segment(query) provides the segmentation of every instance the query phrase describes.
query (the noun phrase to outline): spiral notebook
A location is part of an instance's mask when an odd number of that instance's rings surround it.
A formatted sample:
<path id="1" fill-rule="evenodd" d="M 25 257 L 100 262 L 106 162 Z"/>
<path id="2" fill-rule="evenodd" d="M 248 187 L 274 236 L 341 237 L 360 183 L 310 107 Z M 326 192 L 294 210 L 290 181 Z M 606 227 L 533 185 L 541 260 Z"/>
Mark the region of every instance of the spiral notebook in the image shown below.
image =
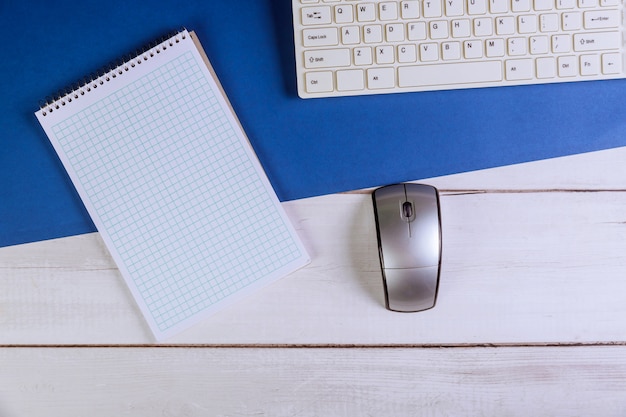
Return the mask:
<path id="1" fill-rule="evenodd" d="M 166 338 L 247 294 L 305 265 L 309 257 L 283 210 L 235 115 L 194 33 L 184 30 L 150 47 L 135 57 L 102 73 L 99 77 L 45 105 L 35 114 L 54 147 L 156 338 Z"/>

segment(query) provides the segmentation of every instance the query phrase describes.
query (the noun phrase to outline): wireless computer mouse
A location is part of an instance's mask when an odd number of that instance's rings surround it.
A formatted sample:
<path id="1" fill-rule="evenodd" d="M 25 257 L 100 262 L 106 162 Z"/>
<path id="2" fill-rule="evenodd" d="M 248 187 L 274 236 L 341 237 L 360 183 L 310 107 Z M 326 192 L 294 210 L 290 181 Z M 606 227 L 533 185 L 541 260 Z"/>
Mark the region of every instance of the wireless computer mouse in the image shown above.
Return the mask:
<path id="1" fill-rule="evenodd" d="M 419 184 L 406 183 L 386 186 L 376 189 L 373 194 L 373 201 L 378 241 L 379 253 L 384 285 L 386 305 L 389 310 L 402 312 L 417 312 L 434 307 L 437 295 L 441 260 L 441 223 L 438 191 L 435 187 Z"/>

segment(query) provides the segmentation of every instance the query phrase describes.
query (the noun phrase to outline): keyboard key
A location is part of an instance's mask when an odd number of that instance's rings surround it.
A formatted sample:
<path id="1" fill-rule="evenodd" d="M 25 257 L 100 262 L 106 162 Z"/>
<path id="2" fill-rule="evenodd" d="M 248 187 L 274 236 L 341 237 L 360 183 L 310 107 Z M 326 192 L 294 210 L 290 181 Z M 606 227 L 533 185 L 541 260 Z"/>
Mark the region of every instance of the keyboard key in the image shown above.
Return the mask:
<path id="1" fill-rule="evenodd" d="M 420 17 L 419 8 L 419 1 L 402 1 L 401 6 L 401 15 L 403 19 L 414 19 Z"/>
<path id="2" fill-rule="evenodd" d="M 530 52 L 532 55 L 545 54 L 549 53 L 549 38 L 546 36 L 534 36 L 530 38 Z"/>
<path id="3" fill-rule="evenodd" d="M 391 67 L 392 68 L 373 68 L 367 70 L 367 80 L 368 88 L 373 89 L 382 89 L 391 88 L 395 87 L 395 69 Z"/>
<path id="4" fill-rule="evenodd" d="M 580 55 L 580 69 L 581 75 L 586 76 L 596 75 L 600 73 L 600 56 L 595 54 L 591 55 Z"/>
<path id="5" fill-rule="evenodd" d="M 552 10 L 555 6 L 555 0 L 534 0 L 534 10 L 539 11 Z"/>
<path id="6" fill-rule="evenodd" d="M 339 5 L 335 7 L 335 22 L 339 24 L 351 23 L 354 21 L 353 10 L 353 5 Z"/>
<path id="7" fill-rule="evenodd" d="M 464 13 L 464 0 L 444 0 L 445 8 L 445 12 L 446 16 L 451 16 L 449 17 L 458 16 L 462 16 Z"/>
<path id="8" fill-rule="evenodd" d="M 400 23 L 393 24 L 387 24 L 385 27 L 385 35 L 387 42 L 401 42 L 405 40 L 404 29 L 404 25 Z"/>
<path id="9" fill-rule="evenodd" d="M 518 17 L 518 32 L 521 34 L 529 34 L 537 32 L 537 20 L 536 16 L 532 15 L 522 15 Z"/>
<path id="10" fill-rule="evenodd" d="M 331 10 L 330 6 L 317 6 L 315 7 L 307 7 L 303 8 L 301 12 L 302 18 L 302 24 L 306 26 L 311 25 L 318 25 L 327 24 L 331 23 Z"/>
<path id="11" fill-rule="evenodd" d="M 423 0 L 423 17 L 427 18 L 440 17 L 442 16 L 442 5 L 441 0 Z"/>
<path id="12" fill-rule="evenodd" d="M 500 17 L 496 18 L 496 33 L 499 35 L 510 35 L 515 33 L 515 19 L 511 16 Z"/>
<path id="13" fill-rule="evenodd" d="M 578 0 L 578 6 L 581 8 L 593 8 L 598 6 L 598 0 Z"/>
<path id="14" fill-rule="evenodd" d="M 419 46 L 420 61 L 425 62 L 431 62 L 439 60 L 438 48 L 438 44 L 434 43 L 424 43 Z"/>
<path id="15" fill-rule="evenodd" d="M 369 25 L 364 27 L 364 43 L 378 43 L 382 42 L 382 25 Z"/>
<path id="16" fill-rule="evenodd" d="M 571 51 L 571 35 L 552 35 L 552 52 L 557 53 L 566 53 Z"/>
<path id="17" fill-rule="evenodd" d="M 556 61 L 554 57 L 544 57 L 536 59 L 536 73 L 538 78 L 543 79 L 555 78 L 557 74 L 556 69 Z"/>
<path id="18" fill-rule="evenodd" d="M 525 55 L 527 52 L 527 45 L 526 38 L 517 37 L 515 38 L 509 38 L 507 42 L 508 55 L 512 56 L 516 56 Z"/>
<path id="19" fill-rule="evenodd" d="M 494 14 L 498 14 L 507 13 L 509 8 L 509 1 L 507 0 L 489 0 L 489 8 L 491 13 Z"/>
<path id="20" fill-rule="evenodd" d="M 515 59 L 513 60 L 507 60 L 505 64 L 505 72 L 507 80 L 528 80 L 533 78 L 534 74 L 533 67 L 534 63 L 532 59 Z"/>
<path id="21" fill-rule="evenodd" d="M 616 32 L 609 32 L 587 33 L 574 35 L 574 51 L 594 51 L 614 49 L 619 49 L 621 42 L 621 37 L 619 32 L 615 31 Z"/>
<path id="22" fill-rule="evenodd" d="M 398 62 L 403 63 L 411 63 L 417 61 L 417 49 L 416 45 L 412 44 L 408 44 L 406 45 L 402 45 L 398 46 Z"/>
<path id="23" fill-rule="evenodd" d="M 618 53 L 607 53 L 602 55 L 602 72 L 605 74 L 619 74 L 622 70 L 621 59 L 621 55 Z"/>
<path id="24" fill-rule="evenodd" d="M 461 58 L 461 47 L 459 42 L 446 42 L 442 44 L 442 56 L 443 60 L 457 60 Z"/>
<path id="25" fill-rule="evenodd" d="M 430 22 L 430 39 L 443 39 L 449 37 L 448 28 L 448 21 L 434 21 Z"/>
<path id="26" fill-rule="evenodd" d="M 360 30 L 358 26 L 348 26 L 341 29 L 342 41 L 343 45 L 360 44 Z"/>
<path id="27" fill-rule="evenodd" d="M 323 72 L 309 72 L 305 74 L 306 89 L 308 93 L 312 93 L 329 92 L 333 90 L 333 76 L 331 71 L 327 71 Z"/>
<path id="28" fill-rule="evenodd" d="M 307 29 L 303 30 L 303 40 L 304 46 L 310 47 L 338 45 L 338 36 L 336 28 L 317 28 L 315 29 Z"/>
<path id="29" fill-rule="evenodd" d="M 325 68 L 346 66 L 350 65 L 350 49 L 330 49 L 328 50 L 320 50 L 306 51 L 304 55 L 306 68 Z"/>
<path id="30" fill-rule="evenodd" d="M 557 9 L 573 9 L 576 5 L 576 0 L 556 0 L 556 5 Z"/>
<path id="31" fill-rule="evenodd" d="M 433 86 L 449 84 L 450 82 L 464 84 L 468 84 L 486 82 L 493 82 L 502 80 L 502 64 L 496 61 L 440 64 L 417 66 L 407 66 L 398 68 L 399 87 Z"/>
<path id="32" fill-rule="evenodd" d="M 370 22 L 376 20 L 376 5 L 373 3 L 362 3 L 357 5 L 357 20 L 361 22 Z"/>
<path id="33" fill-rule="evenodd" d="M 468 9 L 468 14 L 473 15 L 481 15 L 486 13 L 487 11 L 487 0 L 468 0 L 467 11 Z M 513 0 L 516 1 L 518 0 Z"/>
<path id="34" fill-rule="evenodd" d="M 426 39 L 426 26 L 425 22 L 417 22 L 408 24 L 408 40 L 414 41 L 417 40 L 422 40 Z"/>
<path id="35" fill-rule="evenodd" d="M 492 19 L 490 18 L 477 18 L 473 20 L 474 26 L 474 32 L 475 36 L 481 37 L 486 36 L 490 36 L 493 34 Z"/>
<path id="36" fill-rule="evenodd" d="M 470 41 L 465 41 L 463 44 L 464 54 L 465 58 L 470 59 L 477 59 L 483 57 L 483 50 L 482 41 L 476 40 L 472 40 Z"/>
<path id="37" fill-rule="evenodd" d="M 543 14 L 539 16 L 539 30 L 542 32 L 557 32 L 559 29 L 559 18 L 558 14 Z"/>
<path id="38" fill-rule="evenodd" d="M 530 11 L 531 7 L 531 1 L 529 0 L 512 0 L 512 11 L 515 12 L 526 12 Z"/>
<path id="39" fill-rule="evenodd" d="M 578 73 L 578 64 L 576 56 L 562 56 L 558 58 L 558 73 L 559 77 L 575 77 Z"/>
<path id="40" fill-rule="evenodd" d="M 395 20 L 398 18 L 398 14 L 397 5 L 395 2 L 380 2 L 379 5 L 379 17 L 381 21 Z"/>
<path id="41" fill-rule="evenodd" d="M 486 56 L 491 58 L 496 57 L 503 57 L 505 54 L 505 44 L 504 39 L 490 39 L 486 41 Z"/>
<path id="42" fill-rule="evenodd" d="M 345 70 L 337 71 L 337 91 L 350 91 L 363 90 L 365 87 L 363 70 Z"/>
<path id="43" fill-rule="evenodd" d="M 377 64 L 390 64 L 394 63 L 395 59 L 394 54 L 394 47 L 389 45 L 384 45 L 382 46 L 377 46 L 375 49 L 376 60 Z"/>
<path id="44" fill-rule="evenodd" d="M 353 52 L 354 58 L 354 64 L 358 66 L 367 65 L 371 65 L 373 62 L 372 53 L 372 49 L 369 47 L 361 47 L 357 48 L 354 48 Z"/>
<path id="45" fill-rule="evenodd" d="M 562 14 L 562 26 L 563 30 L 568 31 L 579 30 L 582 26 L 582 17 L 581 13 L 577 12 L 568 12 Z"/>
<path id="46" fill-rule="evenodd" d="M 463 19 L 461 20 L 452 20 L 452 37 L 456 38 L 470 37 L 470 19 Z"/>
<path id="47" fill-rule="evenodd" d="M 600 10 L 598 11 L 588 11 L 584 12 L 584 26 L 586 29 L 590 29 L 609 28 L 618 27 L 620 23 L 620 12 L 617 10 Z"/>

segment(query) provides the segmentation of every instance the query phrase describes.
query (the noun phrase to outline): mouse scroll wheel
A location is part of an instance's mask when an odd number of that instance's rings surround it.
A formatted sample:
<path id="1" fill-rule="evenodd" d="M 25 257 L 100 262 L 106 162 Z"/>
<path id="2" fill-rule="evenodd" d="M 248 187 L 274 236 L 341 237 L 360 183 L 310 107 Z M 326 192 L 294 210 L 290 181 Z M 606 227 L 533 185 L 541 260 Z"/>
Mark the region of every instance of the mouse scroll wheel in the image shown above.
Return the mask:
<path id="1" fill-rule="evenodd" d="M 402 214 L 405 219 L 411 219 L 413 216 L 413 207 L 412 203 L 407 201 L 402 204 Z"/>

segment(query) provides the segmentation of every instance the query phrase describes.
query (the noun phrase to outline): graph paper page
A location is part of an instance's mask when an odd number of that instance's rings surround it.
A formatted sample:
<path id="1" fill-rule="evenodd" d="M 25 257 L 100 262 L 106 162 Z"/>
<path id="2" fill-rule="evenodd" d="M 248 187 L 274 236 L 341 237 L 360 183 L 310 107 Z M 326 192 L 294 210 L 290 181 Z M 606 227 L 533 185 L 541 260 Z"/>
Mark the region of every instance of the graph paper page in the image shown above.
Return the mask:
<path id="1" fill-rule="evenodd" d="M 38 111 L 36 115 L 58 154 L 153 332 L 158 340 L 168 337 L 244 295 L 308 263 L 308 256 L 292 227 L 208 65 L 190 36 L 185 30 L 81 89 Z"/>

